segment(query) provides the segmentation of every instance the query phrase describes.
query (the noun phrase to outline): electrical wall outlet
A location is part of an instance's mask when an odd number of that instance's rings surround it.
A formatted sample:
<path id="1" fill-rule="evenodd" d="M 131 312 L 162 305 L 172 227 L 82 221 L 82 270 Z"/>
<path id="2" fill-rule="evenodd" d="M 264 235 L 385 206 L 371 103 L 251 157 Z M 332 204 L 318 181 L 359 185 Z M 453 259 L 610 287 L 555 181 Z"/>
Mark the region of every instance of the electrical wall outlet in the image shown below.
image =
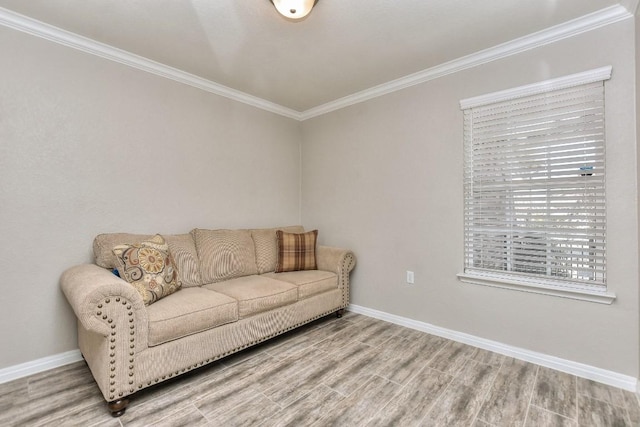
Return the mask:
<path id="1" fill-rule="evenodd" d="M 406 282 L 409 284 L 414 284 L 414 280 L 415 280 L 414 276 L 414 272 L 412 271 L 406 271 Z"/>

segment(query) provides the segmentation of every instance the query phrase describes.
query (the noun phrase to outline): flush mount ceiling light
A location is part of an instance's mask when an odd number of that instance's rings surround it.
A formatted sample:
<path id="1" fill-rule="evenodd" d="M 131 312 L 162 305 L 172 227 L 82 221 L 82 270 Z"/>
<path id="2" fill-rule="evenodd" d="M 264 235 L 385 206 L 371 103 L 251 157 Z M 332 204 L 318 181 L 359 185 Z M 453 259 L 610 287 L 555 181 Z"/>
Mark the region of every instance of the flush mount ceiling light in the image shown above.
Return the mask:
<path id="1" fill-rule="evenodd" d="M 270 0 L 274 5 L 280 14 L 287 18 L 293 19 L 297 20 L 303 18 L 309 14 L 317 2 L 319 0 Z"/>

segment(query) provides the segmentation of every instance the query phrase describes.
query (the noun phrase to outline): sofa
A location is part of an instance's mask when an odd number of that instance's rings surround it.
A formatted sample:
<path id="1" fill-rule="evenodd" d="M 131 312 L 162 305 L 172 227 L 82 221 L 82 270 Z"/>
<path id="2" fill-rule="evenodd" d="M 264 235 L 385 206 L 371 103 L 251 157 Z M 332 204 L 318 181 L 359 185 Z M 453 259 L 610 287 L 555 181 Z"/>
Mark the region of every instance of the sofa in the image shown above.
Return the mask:
<path id="1" fill-rule="evenodd" d="M 61 287 L 77 318 L 78 346 L 113 416 L 122 415 L 134 393 L 204 365 L 330 314 L 341 316 L 349 301 L 349 275 L 357 260 L 350 250 L 316 245 L 314 238 L 301 264 L 298 252 L 291 254 L 289 266 L 282 272 L 283 247 L 282 235 L 291 241 L 317 232 L 305 232 L 301 226 L 277 228 L 236 230 L 215 230 L 195 229 L 184 235 L 156 235 L 165 246 L 169 276 L 164 285 L 171 283 L 167 296 L 139 290 L 137 280 L 143 280 L 142 275 L 132 278 L 123 262 L 130 262 L 139 267 L 142 259 L 153 270 L 143 244 L 154 245 L 154 236 L 122 233 L 100 234 L 93 241 L 95 264 L 76 265 L 64 272 L 61 278 Z M 144 279 L 155 288 L 154 275 L 147 274 Z M 122 248 L 140 251 L 134 256 Z"/>

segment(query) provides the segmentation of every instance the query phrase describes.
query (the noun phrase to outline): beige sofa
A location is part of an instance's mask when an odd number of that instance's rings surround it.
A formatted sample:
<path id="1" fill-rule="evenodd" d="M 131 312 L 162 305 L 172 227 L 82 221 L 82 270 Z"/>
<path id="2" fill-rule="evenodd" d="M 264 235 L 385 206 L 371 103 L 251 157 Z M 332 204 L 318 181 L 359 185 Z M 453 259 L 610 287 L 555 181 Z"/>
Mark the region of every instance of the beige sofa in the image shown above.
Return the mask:
<path id="1" fill-rule="evenodd" d="M 176 264 L 181 289 L 147 306 L 134 287 L 112 273 L 117 261 L 111 249 L 118 244 L 142 242 L 153 236 L 116 233 L 98 235 L 94 241 L 95 263 L 72 267 L 62 275 L 61 286 L 78 319 L 78 345 L 113 415 L 123 415 L 128 403 L 128 396 L 140 390 L 199 367 L 331 313 L 341 314 L 349 300 L 349 274 L 355 264 L 355 256 L 351 251 L 321 246 L 316 247 L 317 270 L 274 273 L 277 254 L 275 228 L 251 230 L 196 230 L 184 235 L 164 236 Z M 285 231 L 299 233 L 304 231 L 301 226 L 279 228 Z"/>

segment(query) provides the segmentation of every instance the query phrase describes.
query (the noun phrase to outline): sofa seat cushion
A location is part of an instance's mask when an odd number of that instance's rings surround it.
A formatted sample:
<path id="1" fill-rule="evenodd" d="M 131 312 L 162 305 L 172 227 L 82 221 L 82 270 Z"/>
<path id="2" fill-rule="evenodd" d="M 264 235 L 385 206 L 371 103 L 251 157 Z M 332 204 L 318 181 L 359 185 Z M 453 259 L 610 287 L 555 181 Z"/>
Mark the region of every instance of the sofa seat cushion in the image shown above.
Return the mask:
<path id="1" fill-rule="evenodd" d="M 305 299 L 317 294 L 327 291 L 337 289 L 338 285 L 338 276 L 333 272 L 318 270 L 305 270 L 301 271 L 278 273 L 269 273 L 264 276 L 294 284 L 298 287 L 298 296 L 299 300 Z"/>
<path id="2" fill-rule="evenodd" d="M 198 287 L 184 288 L 173 294 L 147 307 L 149 319 L 149 345 L 153 346 L 206 330 L 238 320 L 238 305 L 236 300 L 226 295 Z"/>
<path id="3" fill-rule="evenodd" d="M 245 318 L 255 314 L 273 309 L 290 304 L 295 303 L 298 298 L 298 290 L 297 286 L 289 283 L 262 276 L 254 275 L 232 279 L 222 282 L 205 285 L 203 288 L 224 294 L 237 300 L 238 304 L 239 318 Z"/>

